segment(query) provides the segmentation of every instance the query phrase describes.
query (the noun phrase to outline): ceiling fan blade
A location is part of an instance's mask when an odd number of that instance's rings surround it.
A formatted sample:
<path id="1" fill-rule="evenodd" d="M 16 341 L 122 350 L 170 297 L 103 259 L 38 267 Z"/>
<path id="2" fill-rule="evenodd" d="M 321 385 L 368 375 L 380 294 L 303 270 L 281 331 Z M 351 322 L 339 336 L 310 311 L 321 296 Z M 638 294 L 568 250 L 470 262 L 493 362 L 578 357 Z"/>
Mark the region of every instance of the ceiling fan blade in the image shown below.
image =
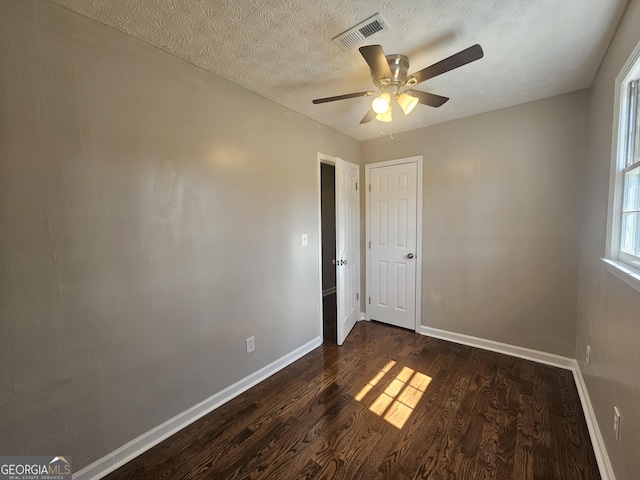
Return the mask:
<path id="1" fill-rule="evenodd" d="M 484 54 L 480 45 L 476 44 L 451 56 L 444 59 L 409 76 L 404 85 L 414 85 L 462 66 L 482 58 Z"/>
<path id="2" fill-rule="evenodd" d="M 371 69 L 373 76 L 378 79 L 385 78 L 392 79 L 393 75 L 389 67 L 389 65 L 381 45 L 372 45 L 368 46 L 363 46 L 358 49 Z"/>
<path id="3" fill-rule="evenodd" d="M 360 97 L 365 96 L 369 96 L 375 93 L 374 91 L 364 91 L 360 92 L 336 96 L 317 99 L 312 100 L 312 104 L 318 104 L 347 99 Z"/>
<path id="4" fill-rule="evenodd" d="M 407 90 L 406 93 L 414 97 L 418 98 L 418 102 L 422 104 L 437 108 L 441 106 L 449 100 L 449 98 L 442 96 L 421 91 L 415 90 Z"/>
<path id="5" fill-rule="evenodd" d="M 376 113 L 372 108 L 370 108 L 366 115 L 363 118 L 360 122 L 360 124 L 362 124 L 370 122 L 375 118 L 377 114 Z"/>

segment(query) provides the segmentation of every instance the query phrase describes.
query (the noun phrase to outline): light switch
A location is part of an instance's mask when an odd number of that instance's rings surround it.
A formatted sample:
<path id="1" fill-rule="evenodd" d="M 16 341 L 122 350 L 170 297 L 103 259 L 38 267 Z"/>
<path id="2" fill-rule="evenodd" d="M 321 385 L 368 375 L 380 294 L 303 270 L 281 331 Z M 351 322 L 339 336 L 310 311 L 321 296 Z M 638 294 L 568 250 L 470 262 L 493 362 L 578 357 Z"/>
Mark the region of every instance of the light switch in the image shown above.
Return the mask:
<path id="1" fill-rule="evenodd" d="M 308 236 L 305 232 L 305 234 L 302 234 L 302 246 L 307 246 L 308 242 Z"/>

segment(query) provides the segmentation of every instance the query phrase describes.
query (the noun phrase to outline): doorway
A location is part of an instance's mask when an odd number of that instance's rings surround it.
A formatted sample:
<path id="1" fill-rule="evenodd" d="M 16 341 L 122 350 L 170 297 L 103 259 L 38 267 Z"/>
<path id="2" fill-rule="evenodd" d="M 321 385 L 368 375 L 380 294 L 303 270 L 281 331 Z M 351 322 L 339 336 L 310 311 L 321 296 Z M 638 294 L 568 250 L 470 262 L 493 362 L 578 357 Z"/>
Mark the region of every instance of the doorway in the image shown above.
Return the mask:
<path id="1" fill-rule="evenodd" d="M 366 191 L 367 288 L 368 296 L 366 318 L 417 331 L 420 325 L 422 245 L 422 156 L 413 157 L 365 165 L 365 176 L 368 187 Z"/>
<path id="2" fill-rule="evenodd" d="M 320 167 L 320 178 L 321 196 L 320 200 L 321 220 L 321 234 L 322 240 L 321 244 L 322 304 L 323 334 L 324 341 L 330 343 L 337 343 L 337 305 L 336 282 L 336 268 L 335 264 L 336 254 L 336 216 L 335 165 L 321 162 Z"/>
<path id="3" fill-rule="evenodd" d="M 327 314 L 321 311 L 323 336 L 325 337 L 324 317 L 327 317 L 327 334 L 331 335 L 334 323 L 332 319 L 335 311 L 335 338 L 338 345 L 342 344 L 360 317 L 360 227 L 359 176 L 360 166 L 337 157 L 332 157 L 318 153 L 318 199 L 320 239 L 319 253 L 321 278 L 319 289 L 322 296 L 322 306 L 327 305 Z M 323 171 L 326 172 L 325 187 L 326 208 L 322 205 L 323 189 Z M 335 288 L 335 297 L 330 297 L 332 288 Z M 331 195 L 331 178 L 333 178 L 333 195 Z"/>

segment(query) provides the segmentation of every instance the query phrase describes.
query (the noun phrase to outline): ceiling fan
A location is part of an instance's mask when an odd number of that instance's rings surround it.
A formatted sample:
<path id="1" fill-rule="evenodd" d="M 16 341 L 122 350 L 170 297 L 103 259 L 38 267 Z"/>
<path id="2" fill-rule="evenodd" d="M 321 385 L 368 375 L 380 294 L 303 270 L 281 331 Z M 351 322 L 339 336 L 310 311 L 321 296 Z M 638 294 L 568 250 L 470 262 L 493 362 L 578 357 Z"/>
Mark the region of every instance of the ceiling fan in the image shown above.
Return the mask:
<path id="1" fill-rule="evenodd" d="M 449 98 L 417 90 L 410 88 L 424 81 L 484 57 L 483 51 L 480 45 L 476 44 L 408 76 L 409 60 L 405 55 L 397 54 L 386 55 L 380 45 L 373 45 L 360 47 L 360 52 L 370 68 L 374 84 L 378 87 L 379 91 L 365 91 L 312 100 L 313 104 L 318 104 L 347 99 L 373 95 L 380 93 L 373 101 L 370 109 L 360 122 L 361 124 L 371 122 L 374 118 L 384 122 L 391 122 L 392 98 L 396 101 L 406 115 L 410 113 L 418 103 L 438 108 L 450 99 Z"/>

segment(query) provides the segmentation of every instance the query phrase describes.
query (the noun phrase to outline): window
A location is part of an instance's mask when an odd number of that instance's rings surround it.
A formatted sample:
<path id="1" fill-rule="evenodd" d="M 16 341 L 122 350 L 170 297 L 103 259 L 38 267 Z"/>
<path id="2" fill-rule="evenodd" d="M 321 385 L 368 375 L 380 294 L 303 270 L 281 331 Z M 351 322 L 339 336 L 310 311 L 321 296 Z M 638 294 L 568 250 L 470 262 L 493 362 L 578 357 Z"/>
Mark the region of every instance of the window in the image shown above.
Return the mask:
<path id="1" fill-rule="evenodd" d="M 627 112 L 625 152 L 624 158 L 625 160 L 622 183 L 622 200 L 620 234 L 620 244 L 619 259 L 635 267 L 640 267 L 640 167 L 640 108 L 638 108 L 639 90 L 639 83 L 637 79 L 629 83 L 627 102 L 628 108 Z"/>
<path id="2" fill-rule="evenodd" d="M 614 136 L 614 154 L 612 159 L 609 218 L 607 237 L 607 256 L 605 260 L 609 266 L 609 271 L 640 292 L 640 43 L 616 80 L 616 95 L 617 123 Z"/>

